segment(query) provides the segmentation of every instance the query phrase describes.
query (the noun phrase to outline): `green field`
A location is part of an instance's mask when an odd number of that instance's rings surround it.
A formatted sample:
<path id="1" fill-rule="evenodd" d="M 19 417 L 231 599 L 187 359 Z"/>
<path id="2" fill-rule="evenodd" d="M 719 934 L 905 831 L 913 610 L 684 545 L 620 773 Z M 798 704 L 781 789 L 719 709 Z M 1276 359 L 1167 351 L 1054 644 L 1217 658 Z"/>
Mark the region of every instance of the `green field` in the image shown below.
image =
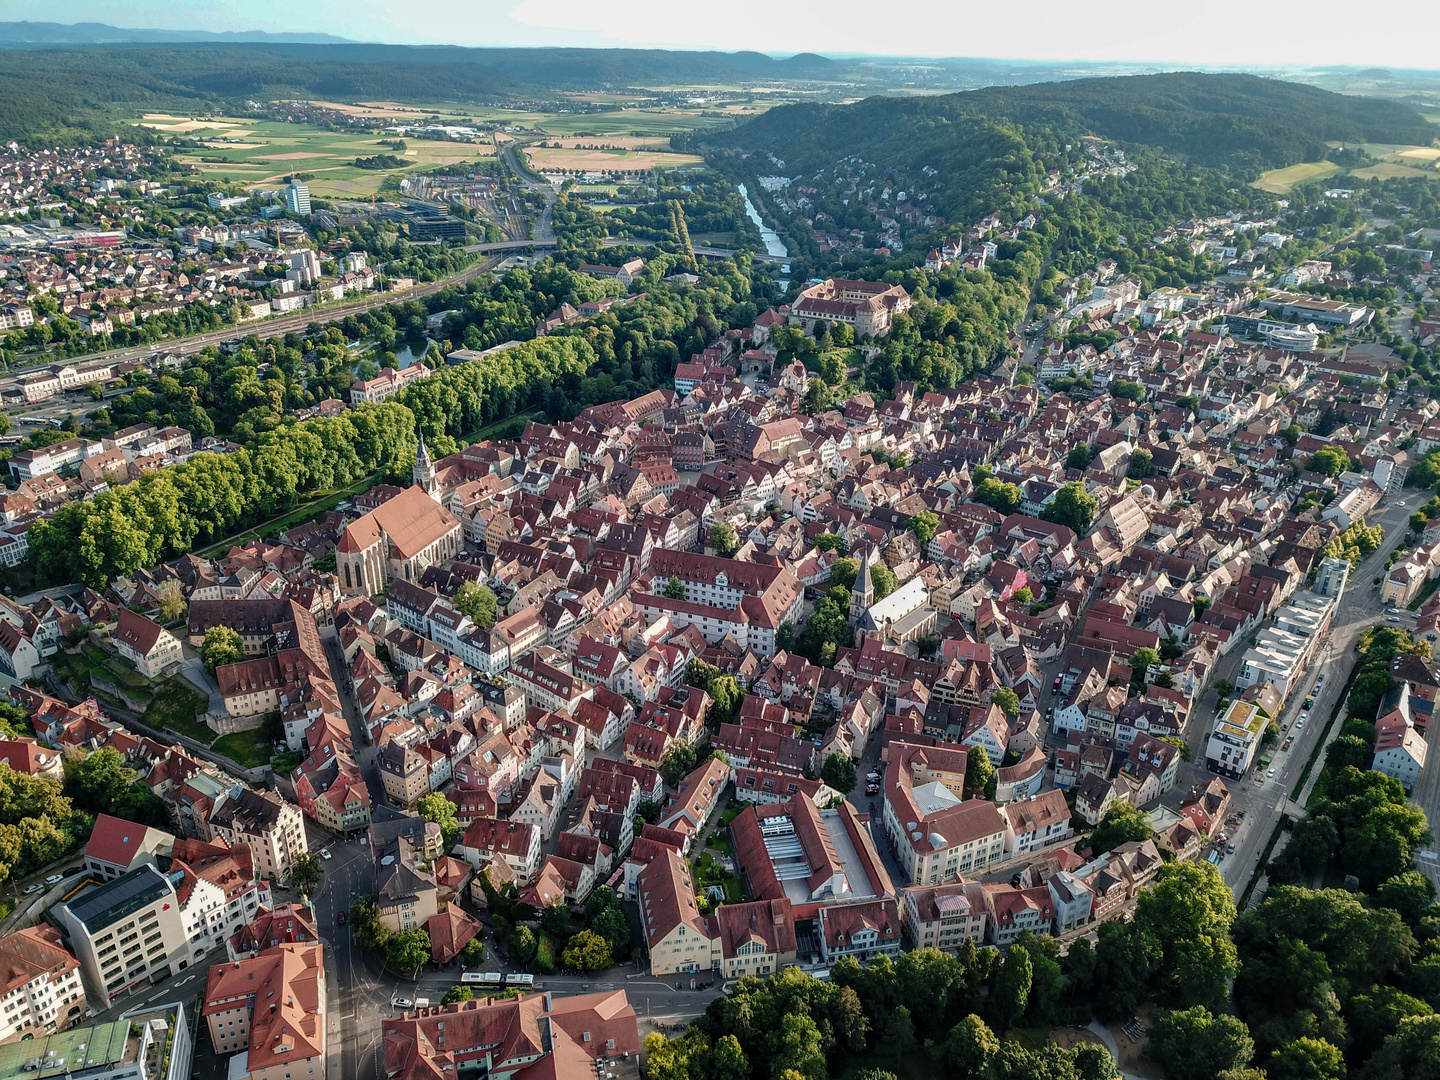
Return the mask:
<path id="1" fill-rule="evenodd" d="M 524 153 L 532 169 L 542 173 L 557 170 L 581 170 L 595 172 L 627 171 L 691 167 L 703 164 L 703 159 L 695 155 L 674 153 L 669 151 L 616 149 L 592 150 L 545 147 L 527 147 Z"/>
<path id="2" fill-rule="evenodd" d="M 1297 164 L 1286 168 L 1270 170 L 1262 174 L 1260 178 L 1253 182 L 1252 186 L 1264 191 L 1280 194 L 1286 193 L 1297 184 L 1317 178 L 1336 174 L 1344 171 L 1341 166 L 1329 161 Z"/>
<path id="3" fill-rule="evenodd" d="M 534 122 L 547 133 L 564 136 L 582 134 L 607 135 L 666 135 L 683 131 L 702 130 L 730 124 L 742 116 L 757 116 L 763 109 L 757 108 L 752 112 L 730 116 L 701 115 L 701 109 L 647 108 L 643 109 L 625 109 L 589 114 L 564 114 L 545 116 Z"/>
<path id="4" fill-rule="evenodd" d="M 315 195 L 364 198 L 376 194 L 385 178 L 430 167 L 494 156 L 492 145 L 404 138 L 407 148 L 399 153 L 382 144 L 397 136 L 327 131 L 318 127 L 274 121 L 247 121 L 237 118 L 209 117 L 196 120 L 162 114 L 149 114 L 131 122 L 164 132 L 207 141 L 206 148 L 181 154 L 179 160 L 198 166 L 206 178 L 251 188 L 280 186 L 286 176 L 300 171 L 312 175 L 309 185 Z M 406 160 L 405 168 L 389 170 L 358 169 L 352 164 L 356 157 L 370 157 L 379 154 L 394 154 Z"/>

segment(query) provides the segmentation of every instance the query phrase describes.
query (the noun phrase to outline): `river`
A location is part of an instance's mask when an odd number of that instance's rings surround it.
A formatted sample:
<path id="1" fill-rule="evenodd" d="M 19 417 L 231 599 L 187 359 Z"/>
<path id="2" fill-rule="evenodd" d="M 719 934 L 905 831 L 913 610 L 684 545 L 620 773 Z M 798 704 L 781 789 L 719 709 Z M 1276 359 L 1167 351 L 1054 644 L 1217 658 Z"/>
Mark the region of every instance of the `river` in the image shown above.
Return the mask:
<path id="1" fill-rule="evenodd" d="M 739 190 L 744 200 L 746 214 L 759 228 L 767 254 L 780 257 L 788 257 L 788 250 L 775 231 L 766 225 L 748 196 L 748 192 L 744 184 L 739 184 Z"/>

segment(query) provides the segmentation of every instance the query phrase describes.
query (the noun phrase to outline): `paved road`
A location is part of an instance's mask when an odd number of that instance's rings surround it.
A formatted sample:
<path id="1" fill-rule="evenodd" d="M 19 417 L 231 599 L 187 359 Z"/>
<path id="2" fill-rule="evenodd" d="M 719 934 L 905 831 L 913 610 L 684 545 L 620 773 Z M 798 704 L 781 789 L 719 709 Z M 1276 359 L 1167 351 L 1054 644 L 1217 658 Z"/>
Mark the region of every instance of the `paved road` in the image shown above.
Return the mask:
<path id="1" fill-rule="evenodd" d="M 1238 899 L 1257 868 L 1258 861 L 1286 805 L 1296 793 L 1299 778 L 1328 721 L 1355 661 L 1353 645 L 1364 629 L 1384 618 L 1384 608 L 1371 582 L 1383 573 L 1388 555 L 1407 538 L 1406 519 L 1416 497 L 1403 495 L 1391 503 L 1370 523 L 1383 525 L 1387 534 L 1385 542 L 1356 568 L 1336 612 L 1329 639 L 1281 713 L 1282 739 L 1293 739 L 1289 751 L 1268 750 L 1276 776 L 1272 779 L 1226 781 L 1234 796 L 1233 809 L 1245 812 L 1242 824 L 1228 835 L 1237 850 L 1222 861 L 1220 869 Z M 1198 745 L 1194 730 L 1206 731 L 1214 714 L 1213 691 L 1197 706 L 1190 733 L 1192 746 Z M 1310 712 L 1303 710 L 1303 701 L 1321 674 L 1325 678 Z M 1304 791 L 1298 793 L 1301 806 L 1320 767 L 1317 761 Z M 1243 643 L 1226 659 L 1236 666 L 1244 648 Z M 1193 759 L 1203 762 L 1203 737 Z M 1339 722 L 1328 732 L 1327 739 L 1339 733 Z M 1176 790 L 1182 794 L 1189 788 L 1182 782 Z M 1191 766 L 1197 775 L 1204 775 L 1202 767 Z M 1402 619 L 1402 624 L 1414 625 L 1412 619 Z"/>

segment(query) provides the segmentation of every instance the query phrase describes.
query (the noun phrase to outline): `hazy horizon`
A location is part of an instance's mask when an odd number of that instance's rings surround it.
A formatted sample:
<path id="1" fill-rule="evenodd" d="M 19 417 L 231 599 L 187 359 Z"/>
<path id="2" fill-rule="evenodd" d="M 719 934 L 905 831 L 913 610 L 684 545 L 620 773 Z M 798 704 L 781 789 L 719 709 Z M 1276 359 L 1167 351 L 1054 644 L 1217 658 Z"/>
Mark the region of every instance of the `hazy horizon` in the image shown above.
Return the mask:
<path id="1" fill-rule="evenodd" d="M 1399 0 L 1377 0 L 1366 9 L 1367 26 L 1391 24 L 1401 33 L 1345 35 L 1334 28 L 1355 18 L 1354 10 L 1331 0 L 1313 3 L 1305 25 L 1296 25 L 1289 9 L 1259 7 L 1234 0 L 1203 0 L 1183 23 L 1150 18 L 1140 9 L 1104 20 L 1061 0 L 1034 0 L 1021 27 L 1009 10 L 991 5 L 958 5 L 942 0 L 913 0 L 902 19 L 876 26 L 859 0 L 833 0 L 780 7 L 757 0 L 732 0 L 721 9 L 679 6 L 665 0 L 638 0 L 622 9 L 585 0 L 432 0 L 418 19 L 414 5 L 394 0 L 315 0 L 300 6 L 285 0 L 254 0 L 242 6 L 213 0 L 31 0 L 0 0 L 0 20 L 72 24 L 91 21 L 129 30 L 330 34 L 356 43 L 482 47 L 581 47 L 764 52 L 779 57 L 808 52 L 843 59 L 985 60 L 1022 63 L 1104 63 L 1194 68 L 1378 67 L 1425 70 L 1440 68 L 1434 42 L 1440 39 L 1440 5 Z M 918 23 L 934 50 L 916 53 Z"/>

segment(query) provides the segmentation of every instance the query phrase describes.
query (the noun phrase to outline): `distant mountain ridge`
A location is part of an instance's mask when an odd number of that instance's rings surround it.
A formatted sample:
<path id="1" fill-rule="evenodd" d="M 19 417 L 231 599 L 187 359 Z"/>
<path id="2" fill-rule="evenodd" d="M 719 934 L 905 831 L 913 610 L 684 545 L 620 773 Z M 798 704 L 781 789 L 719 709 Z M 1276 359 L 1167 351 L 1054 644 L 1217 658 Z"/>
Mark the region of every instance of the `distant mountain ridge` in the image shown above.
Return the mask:
<path id="1" fill-rule="evenodd" d="M 122 43 L 247 42 L 342 43 L 350 39 L 322 33 L 247 31 L 216 32 L 197 30 L 170 30 L 154 28 L 124 28 L 102 23 L 86 22 L 67 24 L 52 22 L 0 22 L 0 46 L 75 45 Z"/>

